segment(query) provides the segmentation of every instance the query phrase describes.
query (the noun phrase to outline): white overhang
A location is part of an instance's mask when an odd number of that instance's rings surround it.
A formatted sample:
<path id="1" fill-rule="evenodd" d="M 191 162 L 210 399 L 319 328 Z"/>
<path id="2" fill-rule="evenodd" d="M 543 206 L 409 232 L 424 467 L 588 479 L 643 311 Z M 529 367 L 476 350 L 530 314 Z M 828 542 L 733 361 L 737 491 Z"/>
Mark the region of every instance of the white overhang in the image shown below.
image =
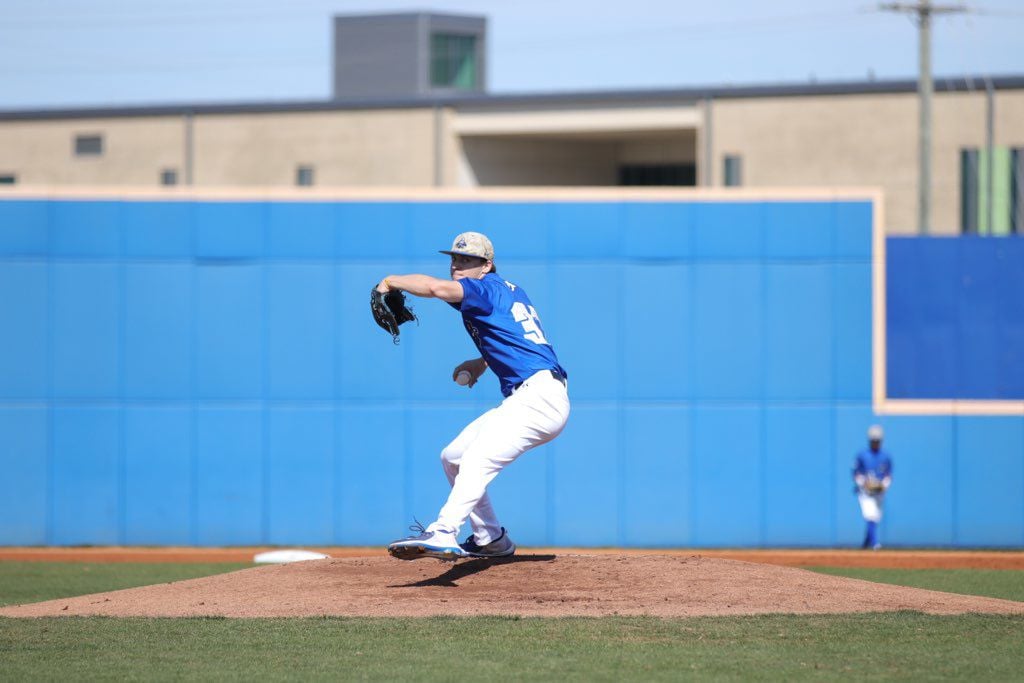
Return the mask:
<path id="1" fill-rule="evenodd" d="M 456 112 L 451 119 L 452 131 L 461 136 L 565 135 L 580 134 L 634 133 L 691 130 L 698 128 L 702 120 L 701 111 L 695 106 L 661 106 L 645 108 L 602 108 L 557 110 Z"/>

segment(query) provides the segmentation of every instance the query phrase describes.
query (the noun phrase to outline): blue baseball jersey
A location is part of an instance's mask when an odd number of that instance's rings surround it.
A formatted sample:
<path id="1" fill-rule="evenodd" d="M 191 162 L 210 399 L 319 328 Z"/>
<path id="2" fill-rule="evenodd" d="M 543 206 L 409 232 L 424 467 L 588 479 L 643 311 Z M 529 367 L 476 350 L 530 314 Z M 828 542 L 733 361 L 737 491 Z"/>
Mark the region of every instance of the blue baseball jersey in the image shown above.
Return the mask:
<path id="1" fill-rule="evenodd" d="M 854 474 L 871 475 L 880 480 L 892 475 L 893 470 L 891 456 L 881 448 L 878 452 L 874 452 L 869 448 L 857 454 L 855 462 Z"/>
<path id="2" fill-rule="evenodd" d="M 540 370 L 554 370 L 567 378 L 567 373 L 560 365 L 552 346 L 545 336 L 537 312 L 523 289 L 493 273 L 489 273 L 480 279 L 465 278 L 458 281 L 462 284 L 464 297 L 460 304 L 450 304 L 462 313 L 464 325 L 487 364 L 499 379 L 502 394 L 508 397 L 515 387 Z"/>

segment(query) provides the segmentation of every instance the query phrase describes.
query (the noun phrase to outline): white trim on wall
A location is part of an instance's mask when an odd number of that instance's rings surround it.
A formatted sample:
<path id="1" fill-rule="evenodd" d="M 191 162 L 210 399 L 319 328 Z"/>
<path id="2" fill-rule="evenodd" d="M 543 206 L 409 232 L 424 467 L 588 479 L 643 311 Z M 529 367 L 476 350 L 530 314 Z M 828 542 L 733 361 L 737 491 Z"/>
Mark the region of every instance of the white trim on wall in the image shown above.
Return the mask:
<path id="1" fill-rule="evenodd" d="M 39 199 L 111 200 L 120 199 L 128 201 L 175 200 L 249 201 L 258 200 L 301 201 L 309 200 L 436 201 L 564 201 L 731 201 L 858 200 L 871 201 L 877 207 L 881 199 L 881 191 L 874 188 L 782 188 L 778 189 L 748 188 L 650 187 L 485 187 L 474 188 L 436 187 L 315 187 L 307 188 L 285 187 L 161 187 L 41 186 L 18 185 L 0 189 L 0 200 Z"/>

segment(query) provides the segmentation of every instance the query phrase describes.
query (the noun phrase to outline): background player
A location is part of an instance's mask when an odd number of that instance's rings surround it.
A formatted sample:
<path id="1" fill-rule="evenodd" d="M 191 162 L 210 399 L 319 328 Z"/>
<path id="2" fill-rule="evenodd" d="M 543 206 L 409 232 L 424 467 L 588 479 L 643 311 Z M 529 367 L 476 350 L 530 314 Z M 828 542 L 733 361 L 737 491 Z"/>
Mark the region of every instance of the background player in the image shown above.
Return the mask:
<path id="1" fill-rule="evenodd" d="M 881 449 L 883 431 L 881 426 L 873 425 L 868 430 L 869 448 L 857 454 L 853 474 L 862 515 L 866 523 L 866 532 L 862 547 L 876 549 L 881 547 L 878 537 L 878 525 L 882 519 L 884 496 L 892 481 L 892 460 L 889 454 Z"/>
<path id="2" fill-rule="evenodd" d="M 504 401 L 469 424 L 441 453 L 442 464 L 452 489 L 436 520 L 425 528 L 414 526 L 415 535 L 390 543 L 387 551 L 397 558 L 409 560 L 427 556 L 453 560 L 469 556 L 497 557 L 513 555 L 515 546 L 495 515 L 485 488 L 496 475 L 523 453 L 556 437 L 563 429 L 570 413 L 566 374 L 542 328 L 536 310 L 522 288 L 498 276 L 491 241 L 481 233 L 469 232 L 456 236 L 451 250 L 439 252 L 450 256 L 450 281 L 419 274 L 386 276 L 376 288 L 381 292 L 397 289 L 419 297 L 437 297 L 461 312 L 464 325 L 481 355 L 454 367 L 452 379 L 467 370 L 471 388 L 489 367 L 497 375 Z M 474 533 L 460 546 L 457 533 L 468 516 Z"/>

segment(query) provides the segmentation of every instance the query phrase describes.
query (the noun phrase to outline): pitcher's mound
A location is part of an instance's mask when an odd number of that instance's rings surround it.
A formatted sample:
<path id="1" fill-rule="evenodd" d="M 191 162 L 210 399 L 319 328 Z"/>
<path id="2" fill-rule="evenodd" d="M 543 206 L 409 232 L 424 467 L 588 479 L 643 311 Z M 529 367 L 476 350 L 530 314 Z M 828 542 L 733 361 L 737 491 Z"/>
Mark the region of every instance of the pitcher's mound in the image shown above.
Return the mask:
<path id="1" fill-rule="evenodd" d="M 411 617 L 445 615 L 601 616 L 642 615 L 669 617 L 779 613 L 831 613 L 908 610 L 939 614 L 970 612 L 1024 613 L 1024 603 L 894 586 L 819 574 L 795 568 L 720 559 L 656 555 L 523 555 L 501 560 L 471 560 L 448 566 L 432 559 L 404 562 L 385 557 L 329 559 L 253 568 L 215 576 L 0 609 L 1 616 L 96 615 L 162 617 L 207 616 L 246 617 L 293 617 L 325 615 Z"/>

